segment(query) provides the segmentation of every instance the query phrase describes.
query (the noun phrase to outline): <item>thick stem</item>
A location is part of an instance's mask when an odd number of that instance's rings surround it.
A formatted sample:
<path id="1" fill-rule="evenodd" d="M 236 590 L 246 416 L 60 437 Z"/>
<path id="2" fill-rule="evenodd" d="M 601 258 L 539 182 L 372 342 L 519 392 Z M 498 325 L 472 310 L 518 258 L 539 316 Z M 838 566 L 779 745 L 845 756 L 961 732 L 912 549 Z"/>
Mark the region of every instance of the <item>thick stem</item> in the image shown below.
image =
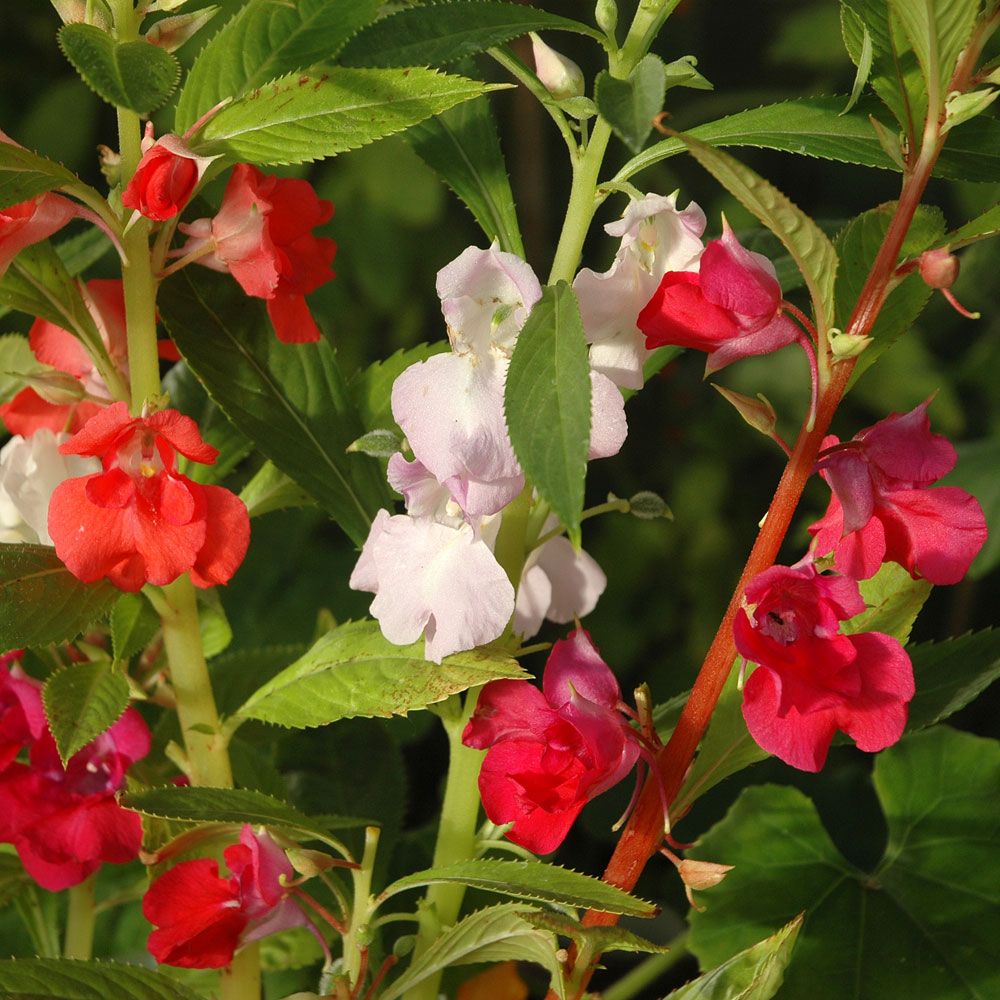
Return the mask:
<path id="1" fill-rule="evenodd" d="M 364 965 L 364 956 L 368 943 L 371 903 L 371 885 L 379 838 L 379 828 L 367 827 L 365 833 L 365 844 L 360 868 L 352 870 L 354 889 L 349 928 L 343 939 L 344 970 L 348 975 L 354 995 L 360 991 L 360 979 Z"/>
<path id="2" fill-rule="evenodd" d="M 92 954 L 95 920 L 95 876 L 91 875 L 81 883 L 68 889 L 68 909 L 63 958 L 89 960 Z"/>

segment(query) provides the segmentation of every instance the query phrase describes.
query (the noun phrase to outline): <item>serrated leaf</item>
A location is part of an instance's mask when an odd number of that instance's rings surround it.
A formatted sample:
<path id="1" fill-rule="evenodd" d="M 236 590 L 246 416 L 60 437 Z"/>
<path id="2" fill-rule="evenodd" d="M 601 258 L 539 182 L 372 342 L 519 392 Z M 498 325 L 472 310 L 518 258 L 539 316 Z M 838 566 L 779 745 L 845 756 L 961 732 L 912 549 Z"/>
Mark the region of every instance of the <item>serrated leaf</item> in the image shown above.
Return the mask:
<path id="1" fill-rule="evenodd" d="M 352 717 L 388 717 L 427 707 L 459 692 L 498 679 L 530 677 L 511 657 L 483 649 L 454 654 L 437 665 L 424 660 L 422 640 L 407 646 L 396 646 L 384 638 L 376 622 L 360 621 L 339 626 L 322 637 L 309 651 L 253 694 L 235 714 L 291 728 L 309 728 Z"/>
<path id="2" fill-rule="evenodd" d="M 524 257 L 524 250 L 511 188 L 491 109 L 487 97 L 480 97 L 463 103 L 437 116 L 416 125 L 407 131 L 406 138 L 415 151 L 463 201 L 491 241 L 495 239 L 503 250 Z"/>
<path id="3" fill-rule="evenodd" d="M 198 134 L 198 152 L 225 153 L 239 160 L 259 164 L 288 164 L 309 162 L 359 147 L 402 130 L 462 102 L 501 87 L 421 68 L 397 69 L 351 69 L 332 66 L 320 75 L 296 74 L 284 76 L 248 93 L 216 114 Z"/>
<path id="4" fill-rule="evenodd" d="M 50 547 L 24 544 L 0 544 L 0 646 L 9 649 L 42 645 L 74 639 L 90 624 L 105 615 L 121 593 L 105 580 L 91 585 L 82 583 L 68 571 Z"/>
<path id="5" fill-rule="evenodd" d="M 784 971 L 790 960 L 803 920 L 801 915 L 780 929 L 777 933 L 735 955 L 717 967 L 669 994 L 665 1000 L 770 1000 L 778 991 L 783 983 Z"/>
<path id="6" fill-rule="evenodd" d="M 467 0 L 467 2 L 436 3 L 399 11 L 376 22 L 353 38 L 341 53 L 339 61 L 346 66 L 375 67 L 445 65 L 533 31 L 563 30 L 584 34 L 603 42 L 605 37 L 593 27 L 535 8 L 492 0 Z"/>
<path id="7" fill-rule="evenodd" d="M 377 461 L 362 455 L 347 455 L 346 448 L 362 431 L 333 351 L 326 341 L 303 345 L 283 344 L 275 338 L 262 301 L 248 297 L 230 277 L 188 268 L 164 284 L 158 297 L 162 318 L 183 356 L 226 415 L 275 465 L 306 489 L 338 521 L 355 544 L 363 544 L 375 512 L 392 501 Z"/>
<path id="8" fill-rule="evenodd" d="M 61 27 L 58 37 L 63 53 L 90 88 L 109 104 L 125 108 L 144 116 L 164 104 L 177 85 L 181 66 L 172 54 L 143 40 L 117 43 L 108 33 L 92 25 L 72 22 Z"/>
<path id="9" fill-rule="evenodd" d="M 762 932 L 805 910 L 806 918 L 782 988 L 783 995 L 821 1000 L 883 1000 L 887 997 L 922 997 L 937 1000 L 981 1000 L 998 994 L 1000 983 L 1000 828 L 990 807 L 1000 783 L 1000 743 L 937 727 L 908 737 L 876 757 L 874 783 L 888 826 L 888 845 L 874 872 L 859 871 L 845 861 L 824 830 L 813 804 L 803 793 L 789 787 L 761 786 L 746 789 L 725 819 L 702 837 L 693 855 L 736 866 L 723 883 L 713 888 L 708 909 L 690 914 L 690 947 L 704 967 L 712 967 L 759 938 Z"/>
<path id="10" fill-rule="evenodd" d="M 560 963 L 556 955 L 557 943 L 553 934 L 540 929 L 530 922 L 530 915 L 538 912 L 532 907 L 520 904 L 502 904 L 473 912 L 453 927 L 445 929 L 419 958 L 379 996 L 384 1000 L 395 1000 L 445 968 L 467 964 L 519 960 L 533 961 L 547 969 L 552 977 L 552 987 L 560 998 L 565 996 Z"/>
<path id="11" fill-rule="evenodd" d="M 199 1000 L 199 995 L 176 980 L 151 969 L 111 962 L 101 962 L 64 959 L 37 959 L 0 959 L 0 994 L 6 1000 L 107 1000 L 112 997 L 116 1000 Z"/>
<path id="12" fill-rule="evenodd" d="M 942 240 L 942 244 L 954 249 L 967 245 L 977 241 L 1000 233 L 1000 205 L 996 205 L 957 229 L 947 234 Z"/>
<path id="13" fill-rule="evenodd" d="M 63 166 L 11 142 L 0 142 L 0 209 L 25 201 L 45 192 L 69 185 L 81 185 L 79 179 Z"/>
<path id="14" fill-rule="evenodd" d="M 591 398 L 588 351 L 577 299 L 569 285 L 563 282 L 543 290 L 542 298 L 533 308 L 518 337 L 508 371 L 505 388 L 505 412 L 513 450 L 526 475 L 561 520 L 571 540 L 579 546 L 587 457 L 591 427 Z"/>
<path id="15" fill-rule="evenodd" d="M 245 505 L 251 518 L 278 510 L 314 506 L 316 500 L 268 459 L 242 490 L 239 495 Z"/>
<path id="16" fill-rule="evenodd" d="M 653 118 L 662 111 L 667 84 L 666 69 L 662 60 L 657 56 L 650 54 L 643 57 L 627 79 L 619 79 L 604 70 L 595 79 L 595 99 L 599 112 L 618 136 L 633 153 L 639 153 L 653 128 Z"/>
<path id="17" fill-rule="evenodd" d="M 110 252 L 114 247 L 105 233 L 99 227 L 91 226 L 76 235 L 64 239 L 54 244 L 54 249 L 62 261 L 68 273 L 72 276 L 80 275 Z"/>
<path id="18" fill-rule="evenodd" d="M 112 669 L 109 660 L 74 664 L 53 673 L 43 687 L 43 701 L 47 719 L 64 766 L 74 754 L 112 726 L 124 713 L 129 701 L 129 685 L 123 672 Z"/>
<path id="19" fill-rule="evenodd" d="M 767 228 L 773 232 L 787 249 L 805 279 L 818 323 L 832 323 L 834 314 L 834 285 L 838 264 L 838 256 L 831 242 L 815 222 L 795 205 L 779 190 L 734 158 L 688 135 L 680 135 L 697 161 Z"/>
<path id="20" fill-rule="evenodd" d="M 380 0 L 298 0 L 293 4 L 275 3 L 271 0 L 250 0 L 223 27 L 200 52 L 184 84 L 177 105 L 175 131 L 179 134 L 187 130 L 200 117 L 225 98 L 237 99 L 249 91 L 279 77 L 332 59 L 349 38 L 373 19 L 380 5 Z"/>
<path id="21" fill-rule="evenodd" d="M 513 861 L 488 859 L 467 861 L 444 867 L 415 872 L 395 881 L 382 892 L 379 898 L 384 900 L 406 890 L 427 885 L 446 883 L 460 884 L 514 897 L 637 917 L 653 917 L 659 911 L 657 907 L 596 878 L 540 861 Z"/>
<path id="22" fill-rule="evenodd" d="M 118 600 L 112 610 L 110 619 L 113 655 L 116 660 L 126 661 L 148 645 L 161 626 L 160 618 L 141 594 L 123 594 Z"/>
<path id="23" fill-rule="evenodd" d="M 391 393 L 394 380 L 411 365 L 427 360 L 431 356 L 450 350 L 446 340 L 431 344 L 421 344 L 412 348 L 402 349 L 356 373 L 350 380 L 349 389 L 358 411 L 363 426 L 367 430 L 396 426 L 391 409 Z"/>
<path id="24" fill-rule="evenodd" d="M 20 334 L 11 333 L 0 336 L 0 403 L 8 402 L 25 384 L 18 374 L 34 371 L 41 368 L 30 348 L 27 337 Z"/>
<path id="25" fill-rule="evenodd" d="M 1000 677 L 1000 629 L 988 629 L 935 643 L 931 642 L 912 645 L 906 649 L 912 660 L 917 692 L 909 706 L 908 730 L 913 731 L 939 723 L 969 704 Z"/>
<path id="26" fill-rule="evenodd" d="M 866 611 L 841 624 L 841 632 L 848 635 L 866 632 L 878 632 L 890 635 L 903 644 L 907 642 L 916 618 L 934 586 L 926 580 L 914 580 L 905 569 L 895 562 L 883 564 L 874 576 L 866 580 L 859 581 L 860 592 L 867 607 Z"/>
<path id="27" fill-rule="evenodd" d="M 617 926 L 586 926 L 564 914 L 547 910 L 535 909 L 526 914 L 525 918 L 536 927 L 542 928 L 571 939 L 578 944 L 585 943 L 592 954 L 601 954 L 612 951 L 648 954 L 665 954 L 671 950 L 671 945 L 654 943 L 624 928 Z"/>
<path id="28" fill-rule="evenodd" d="M 873 47 L 870 33 L 867 28 L 863 27 L 862 43 L 858 58 L 856 75 L 850 96 L 843 112 L 845 114 L 853 108 L 860 98 L 868 81 L 872 66 L 873 58 Z"/>

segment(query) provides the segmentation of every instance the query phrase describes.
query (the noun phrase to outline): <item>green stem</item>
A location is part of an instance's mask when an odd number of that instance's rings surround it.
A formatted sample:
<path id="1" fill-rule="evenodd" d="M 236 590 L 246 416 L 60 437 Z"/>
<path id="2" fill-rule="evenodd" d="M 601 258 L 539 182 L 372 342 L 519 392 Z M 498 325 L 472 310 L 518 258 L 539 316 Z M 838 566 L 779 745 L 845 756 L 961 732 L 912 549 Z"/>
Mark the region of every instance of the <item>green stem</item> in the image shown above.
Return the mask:
<path id="1" fill-rule="evenodd" d="M 580 518 L 581 522 L 594 517 L 613 512 L 624 513 L 629 513 L 632 507 L 628 499 L 617 498 L 584 510 Z M 566 528 L 559 526 L 537 538 L 531 546 L 532 550 L 538 548 L 552 539 L 564 534 Z"/>
<path id="2" fill-rule="evenodd" d="M 44 900 L 40 891 L 34 884 L 30 884 L 15 898 L 15 905 L 24 926 L 28 932 L 38 957 L 59 959 L 60 953 L 57 930 L 50 905 L 55 897 L 47 894 Z"/>
<path id="3" fill-rule="evenodd" d="M 472 688 L 467 692 L 464 707 L 459 711 L 459 696 L 454 696 L 452 703 L 455 710 L 443 720 L 449 741 L 450 761 L 432 867 L 443 867 L 476 857 L 477 851 L 477 827 L 479 808 L 478 777 L 484 753 L 462 744 L 462 733 L 477 704 L 480 688 Z M 467 887 L 457 884 L 437 884 L 429 887 L 418 914 L 418 930 L 413 961 L 421 957 L 440 935 L 441 931 L 457 921 Z M 419 984 L 407 993 L 407 1000 L 437 1000 L 441 976 L 439 972 Z"/>
<path id="4" fill-rule="evenodd" d="M 92 954 L 95 920 L 95 876 L 91 875 L 81 883 L 70 888 L 68 892 L 68 909 L 63 958 L 89 960 Z"/>
<path id="5" fill-rule="evenodd" d="M 371 885 L 379 838 L 379 827 L 369 826 L 365 832 L 365 844 L 360 868 L 352 870 L 354 890 L 349 927 L 343 939 L 344 970 L 348 976 L 355 995 L 360 994 L 359 978 L 362 970 L 362 953 L 368 947 L 370 932 L 370 922 L 372 906 Z"/>
<path id="6" fill-rule="evenodd" d="M 687 955 L 687 934 L 683 933 L 673 941 L 669 952 L 651 955 L 632 969 L 615 983 L 601 993 L 602 1000 L 630 1000 L 647 987 L 652 985 L 667 971 Z"/>

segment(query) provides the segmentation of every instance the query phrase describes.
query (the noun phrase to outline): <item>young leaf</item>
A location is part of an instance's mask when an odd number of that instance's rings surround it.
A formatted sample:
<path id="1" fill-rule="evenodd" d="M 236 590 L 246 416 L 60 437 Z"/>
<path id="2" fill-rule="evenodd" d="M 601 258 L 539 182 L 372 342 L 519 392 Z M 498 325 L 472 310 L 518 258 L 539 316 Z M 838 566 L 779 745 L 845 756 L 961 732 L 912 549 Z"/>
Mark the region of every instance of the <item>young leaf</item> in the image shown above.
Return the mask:
<path id="1" fill-rule="evenodd" d="M 690 913 L 690 946 L 704 968 L 711 968 L 759 939 L 761 932 L 806 910 L 806 918 L 785 977 L 784 993 L 813 1000 L 882 1000 L 887 997 L 932 997 L 936 1000 L 972 1000 L 996 995 L 1000 982 L 1000 827 L 985 803 L 992 802 L 1000 783 L 1000 743 L 939 727 L 910 736 L 876 757 L 873 781 L 890 831 L 885 854 L 873 873 L 859 871 L 845 861 L 822 826 L 812 801 L 791 787 L 759 786 L 746 789 L 725 818 L 700 839 L 696 857 L 736 866 L 723 883 L 712 889 L 707 911 Z M 956 962 L 955 942 L 962 942 L 961 963 Z"/>
<path id="2" fill-rule="evenodd" d="M 834 312 L 834 283 L 838 265 L 838 256 L 827 236 L 816 224 L 775 187 L 732 157 L 688 135 L 678 136 L 706 170 L 781 240 L 801 272 L 811 297 L 817 322 L 832 324 Z"/>
<path id="3" fill-rule="evenodd" d="M 662 110 L 667 83 L 666 69 L 662 60 L 657 56 L 650 54 L 643 57 L 627 79 L 619 79 L 604 71 L 598 74 L 595 83 L 595 99 L 599 112 L 611 126 L 613 130 L 633 153 L 639 153 L 652 129 L 653 118 Z"/>
<path id="4" fill-rule="evenodd" d="M 441 933 L 426 952 L 413 962 L 409 968 L 380 995 L 381 1000 L 396 1000 L 430 977 L 449 967 L 468 964 L 517 960 L 533 961 L 547 969 L 552 977 L 552 987 L 560 998 L 565 996 L 560 963 L 556 956 L 558 945 L 554 935 L 538 928 L 530 920 L 531 915 L 539 912 L 532 907 L 521 904 L 502 904 L 476 911 Z"/>
<path id="5" fill-rule="evenodd" d="M 867 28 L 863 27 L 863 35 L 861 48 L 858 59 L 856 76 L 850 96 L 842 114 L 845 114 L 853 108 L 860 98 L 868 81 L 872 66 L 873 58 L 873 49 L 871 36 Z"/>
<path id="6" fill-rule="evenodd" d="M 637 917 L 653 917 L 659 912 L 659 908 L 596 878 L 540 861 L 512 861 L 488 859 L 466 861 L 444 867 L 415 872 L 395 881 L 382 892 L 379 898 L 383 900 L 409 889 L 433 884 L 456 883 L 514 897 Z"/>
<path id="7" fill-rule="evenodd" d="M 376 622 L 360 621 L 339 626 L 322 637 L 309 651 L 253 694 L 235 714 L 247 718 L 253 718 L 291 728 L 309 728 L 352 717 L 388 717 L 427 707 L 463 690 L 501 678 L 524 679 L 530 677 L 511 657 L 485 650 L 473 650 L 446 657 L 439 666 L 424 660 L 422 640 L 408 646 L 396 646 L 383 637 Z"/>
<path id="8" fill-rule="evenodd" d="M 116 42 L 109 34 L 93 25 L 77 23 L 63 25 L 59 32 L 59 43 L 64 54 L 90 88 L 109 104 L 123 107 L 142 115 L 147 115 L 165 103 L 176 86 L 180 73 L 180 65 L 172 54 L 145 41 Z"/>
<path id="9" fill-rule="evenodd" d="M 105 581 L 84 585 L 66 569 L 50 547 L 36 545 L 0 544 L 0 644 L 5 650 L 72 640 L 93 622 L 105 615 L 121 592 Z"/>
<path id="10" fill-rule="evenodd" d="M 47 719 L 64 766 L 73 755 L 114 724 L 126 710 L 129 698 L 129 685 L 123 672 L 112 669 L 108 660 L 75 664 L 57 671 L 48 678 L 43 690 L 43 700 Z"/>
<path id="11" fill-rule="evenodd" d="M 199 622 L 203 652 L 207 660 L 226 650 L 232 640 L 233 634 L 216 590 L 210 589 L 198 592 Z"/>
<path id="12" fill-rule="evenodd" d="M 570 539 L 579 547 L 587 456 L 591 425 L 591 398 L 588 351 L 578 304 L 570 286 L 563 282 L 545 289 L 520 332 L 511 361 L 505 387 L 505 411 L 513 449 L 525 473 L 565 526 Z"/>
<path id="13" fill-rule="evenodd" d="M 928 727 L 944 720 L 970 703 L 1000 677 L 1000 630 L 988 629 L 935 643 L 931 642 L 912 645 L 906 649 L 912 660 L 917 691 L 909 707 L 908 730 L 913 731 Z"/>
<path id="14" fill-rule="evenodd" d="M 112 997 L 116 1000 L 199 1000 L 199 995 L 173 978 L 147 968 L 104 961 L 32 958 L 0 960 L 0 995 L 11 1000 L 105 1000 Z"/>
<path id="15" fill-rule="evenodd" d="M 914 580 L 905 569 L 895 562 L 884 563 L 871 579 L 860 581 L 859 585 L 867 610 L 840 625 L 843 634 L 856 634 L 866 632 L 878 632 L 890 635 L 904 644 L 908 641 L 915 620 L 934 586 L 924 579 Z"/>
<path id="16" fill-rule="evenodd" d="M 146 646 L 153 638 L 161 626 L 160 618 L 141 594 L 123 594 L 116 603 L 111 613 L 110 619 L 113 653 L 116 660 L 128 660 Z"/>
<path id="17" fill-rule="evenodd" d="M 321 75 L 293 74 L 278 79 L 225 107 L 205 125 L 198 137 L 198 152 L 224 152 L 238 160 L 259 164 L 288 164 L 309 162 L 354 149 L 404 129 L 464 101 L 502 87 L 422 68 L 396 69 L 351 69 L 333 66 Z"/>
<path id="18" fill-rule="evenodd" d="M 226 98 L 238 99 L 248 92 L 286 74 L 331 60 L 350 36 L 374 19 L 380 5 L 379 0 L 300 0 L 293 4 L 278 4 L 270 0 L 248 0 L 200 52 L 185 82 L 178 100 L 174 131 L 183 133 L 202 115 Z"/>
<path id="19" fill-rule="evenodd" d="M 30 349 L 28 338 L 20 334 L 11 333 L 0 336 L 0 403 L 8 402 L 23 386 L 25 381 L 19 375 L 43 369 Z"/>
<path id="20" fill-rule="evenodd" d="M 415 151 L 464 202 L 490 240 L 498 241 L 502 250 L 524 257 L 524 250 L 508 175 L 488 99 L 480 97 L 457 106 L 408 130 L 405 136 Z"/>
<path id="21" fill-rule="evenodd" d="M 493 0 L 468 0 L 468 2 L 447 2 L 401 10 L 376 22 L 353 38 L 341 53 L 340 62 L 347 66 L 374 67 L 445 65 L 533 31 L 564 30 L 579 33 L 603 42 L 604 36 L 592 27 L 536 8 Z"/>
<path id="22" fill-rule="evenodd" d="M 740 952 L 717 967 L 669 994 L 664 1000 L 769 1000 L 777 993 L 783 982 L 785 970 L 790 960 L 803 920 L 802 914 L 788 923 L 775 934 Z"/>
<path id="23" fill-rule="evenodd" d="M 60 164 L 50 160 L 10 142 L 0 142 L 0 209 L 25 201 L 45 192 L 67 185 L 81 185 L 76 176 Z"/>
<path id="24" fill-rule="evenodd" d="M 261 467 L 238 495 L 247 507 L 249 516 L 253 518 L 273 511 L 315 505 L 315 500 L 293 480 L 268 460 Z"/>
<path id="25" fill-rule="evenodd" d="M 361 455 L 348 455 L 345 448 L 362 433 L 333 351 L 326 341 L 304 345 L 283 344 L 275 338 L 262 301 L 248 297 L 231 278 L 201 269 L 187 269 L 163 285 L 159 300 L 162 318 L 183 356 L 226 415 L 275 465 L 301 485 L 335 518 L 356 545 L 365 542 L 374 512 L 391 500 L 377 461 Z"/>

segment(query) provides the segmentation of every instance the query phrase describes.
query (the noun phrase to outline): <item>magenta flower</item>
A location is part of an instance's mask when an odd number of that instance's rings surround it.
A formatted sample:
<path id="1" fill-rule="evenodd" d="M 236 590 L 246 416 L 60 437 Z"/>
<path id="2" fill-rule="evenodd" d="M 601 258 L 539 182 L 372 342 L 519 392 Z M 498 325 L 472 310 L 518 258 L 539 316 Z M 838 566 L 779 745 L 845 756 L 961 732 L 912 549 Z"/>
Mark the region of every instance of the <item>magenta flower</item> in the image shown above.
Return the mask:
<path id="1" fill-rule="evenodd" d="M 624 779 L 641 753 L 637 737 L 618 710 L 622 698 L 616 679 L 584 630 L 578 629 L 554 645 L 544 670 L 542 691 L 523 681 L 497 680 L 484 686 L 475 712 L 462 735 L 465 745 L 487 750 L 478 782 L 486 814 L 495 824 L 513 823 L 507 838 L 537 853 L 548 853 L 559 847 L 585 803 Z"/>
<path id="2" fill-rule="evenodd" d="M 956 465 L 956 451 L 946 439 L 930 432 L 927 411 L 929 399 L 906 414 L 893 414 L 843 444 L 834 436 L 826 437 L 818 467 L 834 493 L 825 515 L 808 529 L 815 537 L 813 552 L 818 556 L 833 552 L 837 570 L 858 580 L 873 576 L 883 562 L 896 561 L 915 578 L 920 576 L 936 584 L 958 583 L 986 540 L 987 532 L 983 511 L 974 497 L 957 487 L 928 488 Z"/>
<path id="3" fill-rule="evenodd" d="M 835 732 L 844 731 L 863 751 L 876 752 L 896 742 L 902 734 L 907 718 L 907 704 L 915 692 L 910 659 L 896 639 L 880 633 L 840 635 L 839 624 L 866 609 L 856 582 L 848 577 L 819 575 L 812 564 L 795 567 L 774 566 L 752 579 L 745 590 L 746 607 L 738 612 L 733 627 L 738 654 L 758 665 L 744 686 L 743 716 L 752 737 L 764 749 L 801 770 L 820 771 Z"/>
<path id="4" fill-rule="evenodd" d="M 0 776 L 0 841 L 13 844 L 27 872 L 45 889 L 58 891 L 82 882 L 104 862 L 124 863 L 137 857 L 143 836 L 140 816 L 117 805 L 116 794 L 124 785 L 128 767 L 148 754 L 150 747 L 150 731 L 141 716 L 132 707 L 108 730 L 78 752 L 63 768 L 53 738 L 47 730 L 30 746 L 30 764 L 12 763 Z"/>
<path id="5" fill-rule="evenodd" d="M 45 720 L 41 697 L 41 685 L 23 672 L 17 662 L 24 650 L 18 650 L 0 655 L 0 773 L 12 762 L 21 748 L 38 739 L 45 730 Z"/>
<path id="6" fill-rule="evenodd" d="M 220 876 L 217 860 L 205 858 L 181 862 L 154 880 L 143 899 L 143 915 L 156 927 L 148 937 L 148 949 L 158 963 L 187 968 L 217 968 L 229 965 L 237 948 L 274 933 L 298 926 L 313 926 L 300 906 L 291 896 L 294 871 L 283 850 L 263 830 L 256 834 L 248 823 L 243 825 L 239 843 L 226 848 L 223 856 L 231 874 L 227 879 Z"/>
<path id="7" fill-rule="evenodd" d="M 797 341 L 805 343 L 802 331 L 782 310 L 783 300 L 775 270 L 768 258 L 744 248 L 723 219 L 723 236 L 707 244 L 701 257 L 699 272 L 667 271 L 653 296 L 639 314 L 636 326 L 645 334 L 647 350 L 669 344 L 708 352 L 706 375 L 742 358 L 769 353 Z"/>

